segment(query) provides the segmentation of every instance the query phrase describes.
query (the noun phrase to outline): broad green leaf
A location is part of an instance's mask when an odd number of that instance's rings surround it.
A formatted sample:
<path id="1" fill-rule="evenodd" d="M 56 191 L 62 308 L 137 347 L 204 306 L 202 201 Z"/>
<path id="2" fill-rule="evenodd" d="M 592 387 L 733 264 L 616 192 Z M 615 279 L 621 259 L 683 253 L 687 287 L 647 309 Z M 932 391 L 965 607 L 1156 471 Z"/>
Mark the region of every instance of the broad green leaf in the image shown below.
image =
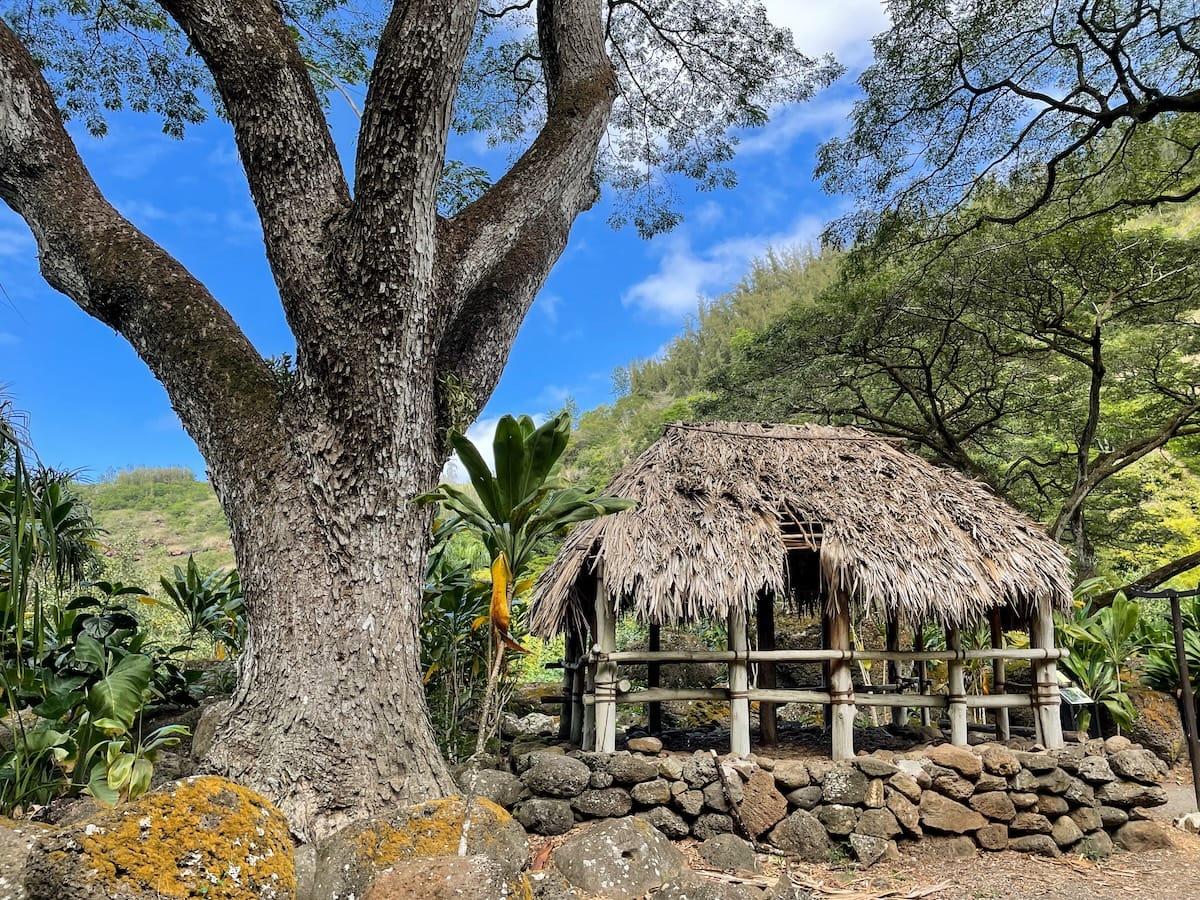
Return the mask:
<path id="1" fill-rule="evenodd" d="M 105 762 L 97 762 L 90 770 L 88 784 L 86 788 L 86 792 L 105 805 L 113 806 L 120 802 L 120 792 L 109 787 L 107 768 Z"/>
<path id="2" fill-rule="evenodd" d="M 138 654 L 130 654 L 122 659 L 107 676 L 92 686 L 88 693 L 87 705 L 95 720 L 112 720 L 126 731 L 130 728 L 143 703 L 143 698 L 153 675 L 153 664 L 148 657 Z"/>
<path id="3" fill-rule="evenodd" d="M 502 506 L 497 519 L 508 519 L 514 506 L 525 496 L 529 461 L 526 451 L 525 438 L 520 425 L 512 416 L 505 415 L 499 420 L 493 442 L 494 460 L 499 494 Z"/>

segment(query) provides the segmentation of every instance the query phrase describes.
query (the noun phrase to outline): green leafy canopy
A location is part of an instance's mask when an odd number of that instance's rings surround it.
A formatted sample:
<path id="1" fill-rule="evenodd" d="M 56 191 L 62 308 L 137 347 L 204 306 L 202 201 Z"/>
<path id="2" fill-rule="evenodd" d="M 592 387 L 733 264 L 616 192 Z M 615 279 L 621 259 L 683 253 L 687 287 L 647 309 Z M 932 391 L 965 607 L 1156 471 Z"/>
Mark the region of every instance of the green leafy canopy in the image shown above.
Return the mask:
<path id="1" fill-rule="evenodd" d="M 607 43 L 620 89 L 596 174 L 617 189 L 614 226 L 632 222 L 644 236 L 669 229 L 679 221 L 675 181 L 683 177 L 705 190 L 736 183 L 731 163 L 739 130 L 764 125 L 774 105 L 806 100 L 842 72 L 832 58 L 813 59 L 796 49 L 791 32 L 771 25 L 762 2 L 740 0 L 609 0 L 602 6 Z M 30 49 L 56 93 L 65 116 L 82 120 L 92 134 L 105 134 L 109 112 L 126 108 L 159 116 L 166 133 L 180 138 L 187 127 L 221 111 L 208 70 L 162 6 L 149 0 L 45 0 L 36 4 L 0 0 L 0 14 Z M 520 148 L 546 121 L 546 90 L 534 3 L 480 0 L 470 55 L 459 83 L 452 124 L 460 134 L 483 133 L 492 144 Z M 339 0 L 279 0 L 278 4 L 319 91 L 332 102 L 357 102 L 349 89 L 367 84 L 390 4 Z M 457 212 L 491 187 L 487 172 L 452 160 L 445 168 L 438 202 L 444 215 Z"/>

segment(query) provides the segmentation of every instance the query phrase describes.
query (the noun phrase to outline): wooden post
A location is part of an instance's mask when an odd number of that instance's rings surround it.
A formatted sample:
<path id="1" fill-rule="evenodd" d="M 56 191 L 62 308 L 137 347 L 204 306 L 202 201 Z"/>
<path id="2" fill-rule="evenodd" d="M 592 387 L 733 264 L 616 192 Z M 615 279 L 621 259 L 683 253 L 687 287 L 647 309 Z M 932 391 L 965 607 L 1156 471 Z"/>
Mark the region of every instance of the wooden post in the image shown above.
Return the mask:
<path id="1" fill-rule="evenodd" d="M 617 663 L 601 660 L 595 667 L 593 694 L 595 701 L 595 750 L 602 752 L 611 752 L 615 751 L 616 717 Z M 600 572 L 597 576 L 595 607 L 596 629 L 596 651 L 601 654 L 614 652 L 616 645 L 616 613 Z"/>
<path id="2" fill-rule="evenodd" d="M 929 685 L 928 672 L 928 661 L 921 659 L 916 662 L 918 685 L 918 693 L 923 696 L 927 694 Z M 913 642 L 914 652 L 923 653 L 925 649 L 924 626 L 923 622 L 914 623 Z M 921 726 L 929 727 L 931 723 L 931 714 L 930 707 L 922 705 L 920 711 Z"/>
<path id="3" fill-rule="evenodd" d="M 573 673 L 571 702 L 572 706 L 570 741 L 576 747 L 584 747 L 584 734 L 585 722 L 592 708 L 584 706 L 584 698 L 586 691 L 587 666 L 584 654 L 583 632 L 576 631 L 576 638 L 578 642 Z M 594 737 L 594 719 L 591 733 Z"/>
<path id="4" fill-rule="evenodd" d="M 757 598 L 756 622 L 758 650 L 771 652 L 775 647 L 774 596 L 763 591 Z M 760 745 L 765 748 L 773 748 L 778 746 L 777 729 L 777 704 L 760 700 L 759 710 L 760 732 Z M 773 689 L 777 686 L 775 662 L 765 661 L 758 664 L 756 687 L 763 689 Z"/>
<path id="5" fill-rule="evenodd" d="M 659 735 L 662 730 L 661 702 L 653 701 L 646 705 L 648 729 L 652 735 Z M 648 630 L 648 650 L 653 653 L 661 651 L 661 626 L 657 624 L 650 624 Z M 661 686 L 661 664 L 657 662 L 650 662 L 647 666 L 648 677 L 647 682 L 647 687 L 653 689 Z"/>
<path id="6" fill-rule="evenodd" d="M 1038 741 L 1048 749 L 1061 749 L 1064 745 L 1060 715 L 1060 699 L 1056 663 L 1054 659 L 1033 660 L 1032 669 L 1033 680 L 1032 689 L 1032 700 L 1037 728 Z M 1031 625 L 1031 646 L 1043 649 L 1054 649 L 1054 632 L 1052 610 L 1048 599 L 1039 599 Z"/>
<path id="7" fill-rule="evenodd" d="M 965 692 L 964 661 L 960 656 L 948 662 L 948 709 L 951 731 L 951 743 L 958 746 L 966 746 L 968 742 L 967 737 L 967 710 Z M 957 653 L 961 652 L 961 634 L 958 627 L 951 627 L 946 630 L 947 649 Z"/>
<path id="8" fill-rule="evenodd" d="M 834 760 L 852 759 L 854 755 L 854 738 L 853 729 L 856 712 L 852 674 L 852 665 L 849 658 L 850 644 L 850 629 L 849 598 L 840 591 L 836 597 L 836 606 L 829 620 L 830 649 L 841 650 L 846 654 L 846 658 L 830 661 L 830 690 L 832 710 L 832 756 Z"/>
<path id="9" fill-rule="evenodd" d="M 821 623 L 821 649 L 826 650 L 831 649 L 831 620 L 828 611 L 825 607 L 825 598 L 822 598 Z M 823 661 L 821 665 L 822 675 L 821 689 L 826 692 L 830 691 L 832 687 L 831 675 L 832 669 L 830 661 Z M 833 719 L 833 708 L 831 704 L 825 704 L 822 708 L 822 725 L 826 732 L 831 731 Z"/>
<path id="10" fill-rule="evenodd" d="M 1008 741 L 1011 735 L 1010 730 L 1009 711 L 1007 707 L 997 707 L 993 714 L 997 741 Z M 1006 691 L 1006 660 L 998 658 L 993 660 L 992 694 L 997 695 L 1003 695 Z M 1001 620 L 1001 610 L 997 608 L 991 611 L 990 616 L 991 644 L 994 649 L 1004 649 L 1005 641 Z"/>
<path id="11" fill-rule="evenodd" d="M 886 624 L 886 650 L 890 653 L 898 653 L 900 649 L 900 632 L 898 615 L 894 612 L 888 616 Z M 898 659 L 888 659 L 887 664 L 887 679 L 889 684 L 896 685 L 894 690 L 898 693 L 902 693 L 900 686 L 900 668 Z M 894 706 L 890 708 L 891 721 L 893 725 L 902 725 L 907 723 L 907 710 L 900 706 Z"/>
<path id="12" fill-rule="evenodd" d="M 572 729 L 572 718 L 574 714 L 573 692 L 575 667 L 579 660 L 581 644 L 576 628 L 572 626 L 567 629 L 564 639 L 562 694 L 558 740 L 563 741 L 571 741 Z"/>
<path id="13" fill-rule="evenodd" d="M 1192 771 L 1194 794 L 1198 810 L 1200 808 L 1200 738 L 1197 734 L 1197 725 L 1194 699 L 1185 645 L 1179 594 L 1172 591 L 1170 599 L 1174 640 L 1180 676 L 1180 697 Z"/>
<path id="14" fill-rule="evenodd" d="M 749 672 L 746 609 L 738 603 L 731 608 L 728 617 L 728 648 L 736 657 L 728 664 L 730 715 L 730 752 L 741 757 L 750 754 L 750 729 L 749 700 L 747 695 Z"/>

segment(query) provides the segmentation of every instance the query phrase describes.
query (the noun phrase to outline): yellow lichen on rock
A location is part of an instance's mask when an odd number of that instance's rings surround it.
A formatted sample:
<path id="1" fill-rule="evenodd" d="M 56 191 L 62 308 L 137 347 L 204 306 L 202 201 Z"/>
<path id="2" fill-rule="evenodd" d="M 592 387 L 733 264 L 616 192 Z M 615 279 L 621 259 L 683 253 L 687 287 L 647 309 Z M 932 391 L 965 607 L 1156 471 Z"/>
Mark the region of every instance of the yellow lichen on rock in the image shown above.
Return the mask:
<path id="1" fill-rule="evenodd" d="M 457 867 L 465 865 L 464 858 L 489 859 L 498 864 L 504 889 L 501 893 L 490 887 L 472 896 L 529 898 L 531 889 L 521 871 L 528 857 L 527 834 L 501 806 L 481 797 L 466 799 L 455 796 L 404 807 L 382 816 L 353 825 L 325 840 L 319 851 L 313 894 L 319 898 L 362 896 L 375 889 L 377 897 L 410 896 L 401 891 L 394 876 L 389 879 L 387 893 L 376 882 L 387 870 L 421 871 L 426 864 L 436 869 L 439 865 Z"/>
<path id="2" fill-rule="evenodd" d="M 469 843 L 472 854 L 493 855 L 510 853 L 503 841 L 507 825 L 513 819 L 502 807 L 480 796 L 468 801 L 456 796 L 426 802 L 407 808 L 403 817 L 394 821 L 375 821 L 359 835 L 360 853 L 375 866 L 380 867 L 416 857 L 454 856 L 460 853 L 460 843 Z"/>
<path id="3" fill-rule="evenodd" d="M 159 897 L 169 900 L 204 897 L 208 900 L 292 900 L 296 891 L 293 848 L 286 820 L 270 803 L 257 794 L 230 781 L 215 777 L 194 777 L 176 783 L 63 831 L 42 856 L 47 869 L 59 869 L 63 881 L 102 888 L 109 897 Z"/>

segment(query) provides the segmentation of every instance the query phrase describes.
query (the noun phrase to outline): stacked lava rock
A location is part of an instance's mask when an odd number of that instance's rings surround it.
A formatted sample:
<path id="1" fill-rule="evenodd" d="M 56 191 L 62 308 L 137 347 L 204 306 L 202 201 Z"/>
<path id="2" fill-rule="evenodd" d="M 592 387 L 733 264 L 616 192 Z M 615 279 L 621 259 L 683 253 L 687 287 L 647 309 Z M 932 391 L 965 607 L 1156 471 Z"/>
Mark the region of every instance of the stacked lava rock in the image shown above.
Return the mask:
<path id="1" fill-rule="evenodd" d="M 1161 838 L 1145 810 L 1167 802 L 1160 782 L 1167 768 L 1155 755 L 1120 737 L 1052 751 L 1020 749 L 1033 746 L 1021 741 L 967 748 L 944 744 L 902 755 L 883 750 L 848 761 L 716 757 L 704 751 L 687 756 L 666 755 L 653 737 L 630 741 L 631 750 L 612 753 L 541 751 L 518 757 L 515 774 L 474 770 L 460 778 L 464 790 L 482 794 L 507 807 L 529 832 L 560 835 L 583 821 L 634 815 L 674 840 L 691 836 L 702 840 L 733 831 L 813 861 L 828 860 L 836 844 L 848 844 L 855 857 L 867 865 L 895 850 L 896 842 L 935 836 L 965 851 L 1010 849 L 1056 856 L 1066 850 L 1099 857 L 1112 852 L 1114 844 L 1137 850 Z"/>

